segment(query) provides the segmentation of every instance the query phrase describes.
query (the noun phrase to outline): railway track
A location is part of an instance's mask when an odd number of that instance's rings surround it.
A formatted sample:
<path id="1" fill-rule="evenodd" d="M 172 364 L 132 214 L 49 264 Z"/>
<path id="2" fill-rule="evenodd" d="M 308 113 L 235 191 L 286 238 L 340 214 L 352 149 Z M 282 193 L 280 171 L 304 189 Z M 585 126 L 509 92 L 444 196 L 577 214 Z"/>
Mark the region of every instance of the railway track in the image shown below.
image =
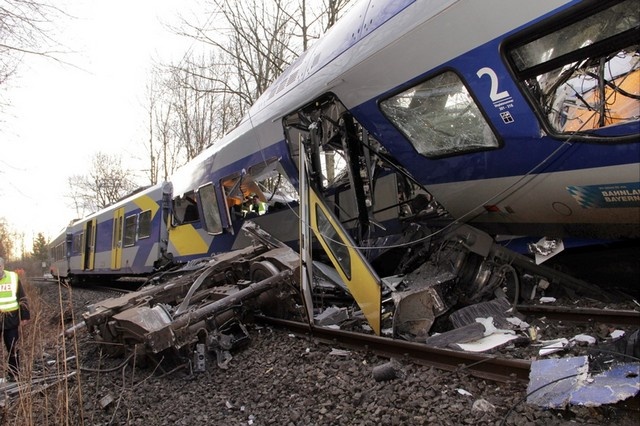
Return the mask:
<path id="1" fill-rule="evenodd" d="M 262 323 L 284 328 L 296 335 L 310 335 L 314 338 L 329 344 L 337 344 L 343 347 L 359 350 L 369 350 L 379 355 L 397 358 L 401 357 L 420 364 L 430 366 L 449 371 L 465 369 L 471 372 L 474 376 L 498 382 L 510 382 L 517 381 L 527 383 L 529 378 L 530 362 L 526 360 L 506 359 L 490 355 L 458 351 L 429 347 L 423 344 L 359 333 L 314 326 L 310 328 L 309 324 L 263 316 L 257 316 L 256 320 Z"/>
<path id="2" fill-rule="evenodd" d="M 476 377 L 498 382 L 528 382 L 531 363 L 528 359 L 505 358 L 501 355 L 467 352 L 426 346 L 425 344 L 362 333 L 317 326 L 310 326 L 306 323 L 263 316 L 256 316 L 256 321 L 262 323 L 285 329 L 294 334 L 302 336 L 309 336 L 321 342 L 355 350 L 367 350 L 388 358 L 398 358 L 448 371 L 466 370 Z M 627 326 L 640 326 L 640 312 L 629 310 L 622 310 L 530 305 L 517 305 L 517 309 L 522 315 L 543 316 L 549 319 L 582 323 L 606 323 Z M 112 298 L 121 295 L 128 290 L 101 285 L 81 288 L 87 290 L 109 294 Z"/>
<path id="3" fill-rule="evenodd" d="M 640 326 L 640 312 L 631 310 L 617 310 L 590 308 L 579 308 L 559 306 L 525 305 L 516 305 L 517 311 L 525 315 L 542 316 L 554 320 L 568 321 L 584 323 L 604 323 L 620 325 Z"/>
<path id="4" fill-rule="evenodd" d="M 312 336 L 322 342 L 356 350 L 370 350 L 379 355 L 391 358 L 405 358 L 413 362 L 449 371 L 465 369 L 475 376 L 498 382 L 528 382 L 531 361 L 522 359 L 505 358 L 490 354 L 476 353 L 429 347 L 424 344 L 348 331 L 314 326 L 303 323 L 263 316 L 257 316 L 256 321 L 285 329 L 296 335 Z M 517 308 L 520 313 L 537 316 L 544 316 L 549 319 L 585 323 L 604 323 L 628 326 L 640 326 L 640 312 L 629 310 L 618 310 L 553 306 L 531 306 L 519 305 Z"/>

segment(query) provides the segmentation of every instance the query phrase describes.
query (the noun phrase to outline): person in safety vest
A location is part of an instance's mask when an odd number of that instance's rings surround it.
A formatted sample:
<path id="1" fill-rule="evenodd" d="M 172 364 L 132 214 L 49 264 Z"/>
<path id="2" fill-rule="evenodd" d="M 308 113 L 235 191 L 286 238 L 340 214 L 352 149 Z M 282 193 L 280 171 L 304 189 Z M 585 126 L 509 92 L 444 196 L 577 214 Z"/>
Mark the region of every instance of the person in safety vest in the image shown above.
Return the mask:
<path id="1" fill-rule="evenodd" d="M 18 376 L 19 360 L 17 345 L 19 338 L 20 326 L 24 325 L 29 321 L 30 317 L 26 296 L 20 282 L 18 274 L 14 272 L 4 270 L 5 262 L 3 258 L 0 258 L 0 317 L 2 321 L 2 325 L 1 329 L 3 340 L 8 353 L 8 379 L 11 381 L 16 381 Z"/>
<path id="2" fill-rule="evenodd" d="M 266 211 L 266 203 L 262 203 L 260 200 L 258 195 L 253 195 L 251 202 L 251 208 L 250 206 L 251 211 L 252 211 L 260 215 L 264 214 Z"/>

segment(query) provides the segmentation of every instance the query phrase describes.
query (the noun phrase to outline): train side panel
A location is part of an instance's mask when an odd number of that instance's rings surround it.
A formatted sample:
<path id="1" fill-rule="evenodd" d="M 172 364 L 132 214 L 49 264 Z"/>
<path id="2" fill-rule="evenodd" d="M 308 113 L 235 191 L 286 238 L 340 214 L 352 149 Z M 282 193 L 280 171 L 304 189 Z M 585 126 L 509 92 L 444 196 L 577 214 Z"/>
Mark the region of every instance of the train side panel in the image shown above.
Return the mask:
<path id="1" fill-rule="evenodd" d="M 50 265 L 49 272 L 55 279 L 67 279 L 69 268 L 69 261 L 68 257 L 70 245 L 67 236 L 67 228 L 64 228 L 62 232 L 49 243 L 49 249 Z"/>
<path id="2" fill-rule="evenodd" d="M 114 278 L 122 276 L 144 275 L 153 272 L 166 259 L 172 257 L 167 251 L 167 219 L 169 215 L 171 188 L 170 183 L 163 183 L 134 194 L 111 206 L 72 224 L 68 229 L 70 243 L 69 270 L 72 277 L 81 279 L 88 276 L 101 276 Z"/>

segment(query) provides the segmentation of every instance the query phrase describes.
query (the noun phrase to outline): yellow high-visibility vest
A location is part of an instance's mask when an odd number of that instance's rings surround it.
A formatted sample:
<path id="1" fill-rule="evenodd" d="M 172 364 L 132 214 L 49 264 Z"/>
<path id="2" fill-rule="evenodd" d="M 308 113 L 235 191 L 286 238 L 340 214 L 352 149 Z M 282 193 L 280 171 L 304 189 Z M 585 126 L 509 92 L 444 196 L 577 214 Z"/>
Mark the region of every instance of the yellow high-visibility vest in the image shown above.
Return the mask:
<path id="1" fill-rule="evenodd" d="M 18 284 L 19 277 L 15 272 L 5 271 L 4 277 L 0 281 L 0 312 L 11 312 L 19 309 L 19 302 L 17 298 Z"/>

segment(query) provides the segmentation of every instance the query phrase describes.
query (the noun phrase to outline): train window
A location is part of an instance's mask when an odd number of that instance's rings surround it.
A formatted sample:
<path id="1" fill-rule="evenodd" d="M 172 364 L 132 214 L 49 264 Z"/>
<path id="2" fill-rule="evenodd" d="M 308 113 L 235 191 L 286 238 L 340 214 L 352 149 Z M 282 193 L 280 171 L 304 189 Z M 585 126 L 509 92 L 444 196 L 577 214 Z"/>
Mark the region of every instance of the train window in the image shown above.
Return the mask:
<path id="1" fill-rule="evenodd" d="M 83 236 L 83 232 L 73 236 L 72 248 L 72 252 L 75 253 L 80 253 L 82 250 L 82 244 Z"/>
<path id="2" fill-rule="evenodd" d="M 138 222 L 138 239 L 147 238 L 151 235 L 151 230 L 152 226 L 151 221 L 151 210 L 140 212 Z"/>
<path id="3" fill-rule="evenodd" d="M 62 260 L 65 258 L 64 247 L 64 243 L 59 243 L 54 249 L 54 256 L 55 260 Z"/>
<path id="4" fill-rule="evenodd" d="M 251 192 L 259 196 L 261 192 L 264 197 L 266 211 L 278 210 L 285 207 L 289 204 L 297 201 L 297 192 L 287 174 L 281 164 L 278 158 L 273 157 L 250 167 L 248 173 L 256 184 L 258 188 L 252 188 Z"/>
<path id="5" fill-rule="evenodd" d="M 498 148 L 498 140 L 463 82 L 454 72 L 447 71 L 381 102 L 380 106 L 382 111 L 407 138 L 419 153 L 428 157 L 435 157 L 494 148 Z"/>
<path id="6" fill-rule="evenodd" d="M 181 196 L 176 197 L 173 201 L 173 210 L 175 222 L 179 224 L 195 222 L 200 221 L 199 212 L 194 191 L 191 191 Z"/>
<path id="7" fill-rule="evenodd" d="M 560 29 L 553 23 L 548 26 L 553 31 L 541 32 L 538 27 L 523 39 L 515 42 L 507 51 L 512 66 L 549 131 L 556 134 L 585 132 L 638 120 L 640 116 L 640 61 L 638 35 L 640 0 L 627 0 L 620 2 L 598 2 L 598 11 L 577 21 L 563 21 Z"/>
<path id="8" fill-rule="evenodd" d="M 222 225 L 214 184 L 207 184 L 199 189 L 199 195 L 204 217 L 204 227 L 207 232 L 213 234 L 220 234 L 222 231 Z"/>
<path id="9" fill-rule="evenodd" d="M 316 213 L 318 230 L 322 237 L 321 237 L 327 245 L 333 256 L 337 261 L 345 275 L 349 279 L 351 279 L 351 260 L 348 248 L 325 214 L 320 207 L 316 204 Z"/>
<path id="10" fill-rule="evenodd" d="M 124 241 L 124 245 L 125 247 L 134 245 L 136 240 L 135 240 L 137 225 L 137 215 L 130 215 L 125 218 Z"/>

